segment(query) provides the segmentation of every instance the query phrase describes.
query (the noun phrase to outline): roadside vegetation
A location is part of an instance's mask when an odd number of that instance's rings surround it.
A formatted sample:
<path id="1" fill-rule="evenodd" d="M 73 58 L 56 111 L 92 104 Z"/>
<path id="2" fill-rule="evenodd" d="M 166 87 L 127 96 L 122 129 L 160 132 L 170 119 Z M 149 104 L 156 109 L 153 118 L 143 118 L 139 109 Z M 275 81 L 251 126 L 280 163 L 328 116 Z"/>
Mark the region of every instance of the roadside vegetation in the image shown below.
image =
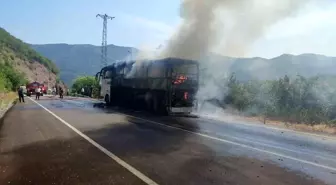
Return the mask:
<path id="1" fill-rule="evenodd" d="M 17 98 L 17 93 L 13 92 L 9 92 L 5 93 L 4 92 L 0 92 L 0 111 L 2 111 L 2 110 L 7 108 L 9 104 L 10 104 L 16 101 L 18 97 Z"/>
<path id="2" fill-rule="evenodd" d="M 229 107 L 237 110 L 245 116 L 261 116 L 268 119 L 281 121 L 289 123 L 306 124 L 311 125 L 324 124 L 332 126 L 336 126 L 336 77 L 330 76 L 322 76 L 307 78 L 301 76 L 297 76 L 293 78 L 286 76 L 277 80 L 240 82 L 236 80 L 234 73 L 227 79 L 225 87 L 225 94 L 223 100 L 219 103 L 224 109 Z"/>
<path id="3" fill-rule="evenodd" d="M 100 88 L 98 83 L 95 78 L 96 77 L 90 76 L 80 76 L 75 79 L 73 84 L 72 86 L 71 95 L 76 96 L 82 95 L 86 96 L 90 96 L 94 98 L 98 98 L 99 96 L 99 90 Z M 84 88 L 84 93 L 82 93 L 82 88 Z"/>
<path id="4" fill-rule="evenodd" d="M 28 81 L 23 73 L 18 72 L 9 62 L 4 62 L 3 64 L 0 60 L 0 92 L 4 93 L 7 92 L 12 91 L 16 91 L 21 85 L 25 85 L 29 82 Z"/>
<path id="5" fill-rule="evenodd" d="M 24 75 L 25 74 L 20 73 L 13 68 L 9 63 L 1 63 L 1 60 L 0 63 L 0 111 L 7 108 L 10 103 L 14 102 L 17 98 L 17 93 L 15 92 L 19 87 L 21 85 L 26 85 L 27 81 Z"/>

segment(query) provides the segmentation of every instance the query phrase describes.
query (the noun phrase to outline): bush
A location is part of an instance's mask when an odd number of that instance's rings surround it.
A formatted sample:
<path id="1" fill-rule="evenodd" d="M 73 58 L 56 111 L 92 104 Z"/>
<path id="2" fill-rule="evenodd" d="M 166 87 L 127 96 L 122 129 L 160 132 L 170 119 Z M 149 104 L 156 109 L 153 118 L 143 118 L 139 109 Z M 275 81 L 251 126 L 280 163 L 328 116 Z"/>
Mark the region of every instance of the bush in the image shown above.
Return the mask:
<path id="1" fill-rule="evenodd" d="M 318 77 L 310 78 L 306 78 L 299 76 L 291 79 L 287 76 L 274 81 L 262 81 L 238 82 L 233 75 L 227 82 L 228 92 L 223 100 L 223 104 L 228 104 L 240 111 L 253 115 L 266 116 L 272 118 L 290 122 L 310 124 L 314 124 L 325 123 L 334 124 L 336 117 L 336 83 L 335 85 L 336 77 L 331 77 L 322 79 Z"/>
<path id="2" fill-rule="evenodd" d="M 99 85 L 95 78 L 96 77 L 90 76 L 82 76 L 75 79 L 73 84 L 72 87 L 72 93 L 78 94 L 82 94 L 81 90 L 82 90 L 83 87 L 85 91 L 83 95 L 89 96 L 92 95 L 92 97 L 98 97 L 99 95 Z"/>
<path id="3" fill-rule="evenodd" d="M 17 71 L 13 68 L 13 66 L 7 63 L 4 64 L 0 63 L 0 91 L 16 91 L 19 86 L 22 85 L 26 85 L 28 80 L 26 79 L 24 74 Z"/>

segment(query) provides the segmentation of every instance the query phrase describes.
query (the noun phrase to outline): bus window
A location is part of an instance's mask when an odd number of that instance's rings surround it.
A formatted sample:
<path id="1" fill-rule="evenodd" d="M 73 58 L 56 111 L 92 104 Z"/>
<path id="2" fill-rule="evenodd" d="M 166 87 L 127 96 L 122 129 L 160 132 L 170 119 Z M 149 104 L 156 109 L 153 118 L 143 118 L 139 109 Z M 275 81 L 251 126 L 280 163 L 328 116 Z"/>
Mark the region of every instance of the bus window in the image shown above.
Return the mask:
<path id="1" fill-rule="evenodd" d="M 112 71 L 110 70 L 106 71 L 105 71 L 104 75 L 104 79 L 108 79 L 112 77 Z"/>
<path id="2" fill-rule="evenodd" d="M 122 66 L 118 66 L 116 69 L 116 74 L 119 75 L 123 75 L 124 73 L 124 67 Z"/>
<path id="3" fill-rule="evenodd" d="M 172 69 L 172 75 L 175 76 L 180 74 L 184 74 L 195 75 L 197 74 L 197 65 L 193 64 L 183 64 L 179 65 L 174 65 L 174 67 Z"/>
<path id="4" fill-rule="evenodd" d="M 148 76 L 154 78 L 165 77 L 165 71 L 164 64 L 162 63 L 153 63 L 149 68 L 148 72 Z"/>
<path id="5" fill-rule="evenodd" d="M 195 84 L 197 83 L 197 79 L 198 69 L 196 64 L 177 64 L 172 67 L 172 74 L 173 82 L 171 82 L 175 85 L 180 85 L 182 84 L 187 85 L 184 83 Z"/>

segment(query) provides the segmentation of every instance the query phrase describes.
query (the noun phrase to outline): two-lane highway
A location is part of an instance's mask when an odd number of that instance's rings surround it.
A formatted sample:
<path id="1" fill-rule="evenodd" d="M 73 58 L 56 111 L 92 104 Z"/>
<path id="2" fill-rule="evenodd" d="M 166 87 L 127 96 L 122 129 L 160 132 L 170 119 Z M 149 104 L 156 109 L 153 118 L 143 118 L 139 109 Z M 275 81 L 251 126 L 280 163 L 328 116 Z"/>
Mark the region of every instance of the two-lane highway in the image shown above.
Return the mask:
<path id="1" fill-rule="evenodd" d="M 25 104 L 18 104 L 7 114 L 3 121 L 1 131 L 0 184 L 8 183 L 5 181 L 20 182 L 32 182 L 32 184 L 48 184 L 52 183 L 77 184 L 200 184 L 328 184 L 336 184 L 336 139 L 329 137 L 322 137 L 265 127 L 261 125 L 245 124 L 236 124 L 202 118 L 184 117 L 159 117 L 143 112 L 128 111 L 115 108 L 102 108 L 92 100 L 77 98 L 66 98 L 62 100 L 55 98 L 43 97 L 40 101 L 34 102 L 30 100 Z M 37 175 L 44 173 L 47 177 Z M 28 157 L 27 151 L 32 155 Z M 43 156 L 40 161 L 39 155 Z M 51 166 L 43 165 L 45 163 Z M 6 168 L 5 172 L 1 173 Z"/>

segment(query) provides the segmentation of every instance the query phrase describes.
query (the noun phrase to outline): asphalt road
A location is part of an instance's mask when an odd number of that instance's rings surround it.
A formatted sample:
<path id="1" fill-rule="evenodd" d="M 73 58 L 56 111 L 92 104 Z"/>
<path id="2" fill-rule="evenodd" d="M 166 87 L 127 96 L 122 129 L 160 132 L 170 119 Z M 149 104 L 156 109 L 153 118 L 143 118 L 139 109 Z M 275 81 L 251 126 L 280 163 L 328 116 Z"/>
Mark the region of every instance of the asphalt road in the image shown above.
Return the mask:
<path id="1" fill-rule="evenodd" d="M 281 184 L 336 184 L 336 138 L 301 133 L 251 124 L 220 121 L 194 117 L 157 117 L 145 112 L 141 112 L 112 108 L 105 108 L 92 100 L 80 98 L 66 98 L 62 100 L 51 97 L 43 97 L 36 103 L 29 99 L 23 104 L 17 104 L 9 111 L 0 123 L 0 184 L 155 184 L 270 184 L 274 185 Z"/>

